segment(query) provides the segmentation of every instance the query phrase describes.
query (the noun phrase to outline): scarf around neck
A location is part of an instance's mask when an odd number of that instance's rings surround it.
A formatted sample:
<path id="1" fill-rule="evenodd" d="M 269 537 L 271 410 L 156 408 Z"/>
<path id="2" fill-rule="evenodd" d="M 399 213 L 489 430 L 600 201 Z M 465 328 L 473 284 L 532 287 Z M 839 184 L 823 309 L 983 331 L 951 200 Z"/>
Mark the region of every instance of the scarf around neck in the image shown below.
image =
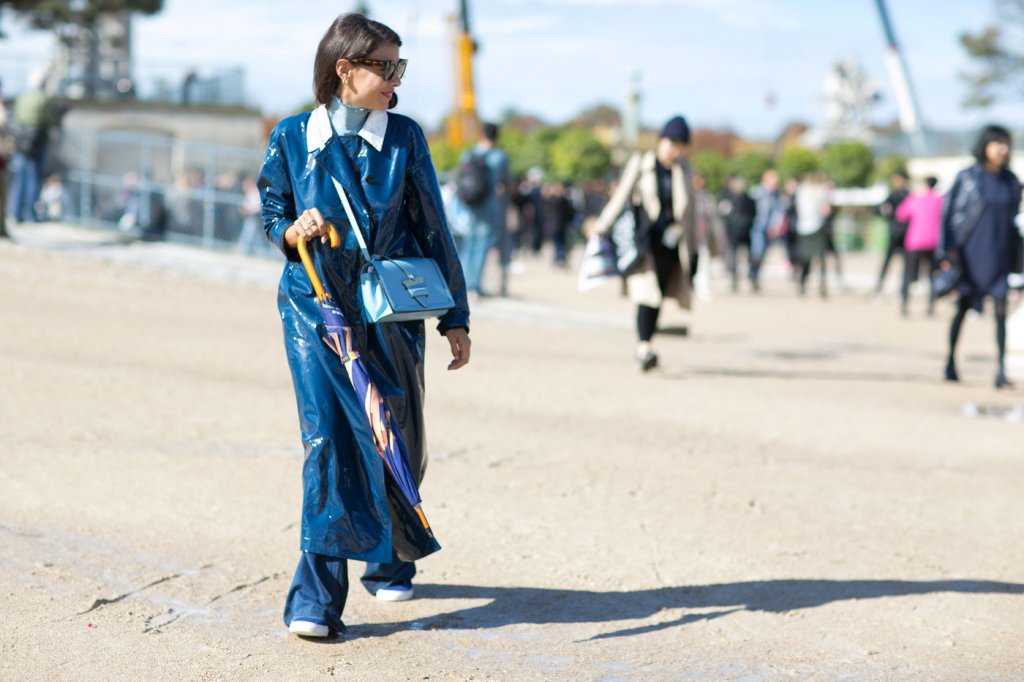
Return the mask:
<path id="1" fill-rule="evenodd" d="M 347 105 L 334 95 L 328 109 L 329 116 L 336 134 L 343 136 L 349 136 L 358 134 L 370 113 L 370 109 Z"/>

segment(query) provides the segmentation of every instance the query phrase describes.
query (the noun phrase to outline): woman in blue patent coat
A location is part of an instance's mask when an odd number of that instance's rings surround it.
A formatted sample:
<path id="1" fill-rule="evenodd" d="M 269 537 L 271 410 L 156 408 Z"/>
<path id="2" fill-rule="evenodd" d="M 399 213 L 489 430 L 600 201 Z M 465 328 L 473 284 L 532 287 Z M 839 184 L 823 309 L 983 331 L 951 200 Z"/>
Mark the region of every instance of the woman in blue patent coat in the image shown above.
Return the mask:
<path id="1" fill-rule="evenodd" d="M 958 263 L 962 271 L 958 287 L 958 308 L 951 325 L 945 379 L 949 381 L 959 381 L 955 360 L 955 351 L 964 318 L 969 309 L 981 311 L 984 297 L 993 298 L 998 359 L 995 388 L 1012 387 L 1005 370 L 1006 326 L 1009 273 L 1020 271 L 1024 257 L 1024 245 L 1015 224 L 1022 197 L 1021 183 L 1009 169 L 1011 136 L 1004 127 L 989 125 L 982 130 L 973 148 L 976 163 L 958 174 L 944 204 L 939 254 L 943 261 Z"/>
<path id="2" fill-rule="evenodd" d="M 314 70 L 315 111 L 286 118 L 273 130 L 259 181 L 265 232 L 287 257 L 278 296 L 288 362 L 292 373 L 304 446 L 301 557 L 286 602 L 284 620 L 293 634 L 321 638 L 344 629 L 341 617 L 347 594 L 347 558 L 369 563 L 361 582 L 380 599 L 399 602 L 412 597 L 413 561 L 439 548 L 432 538 L 414 538 L 404 523 L 400 496 L 390 495 L 383 464 L 342 363 L 321 339 L 321 318 L 311 285 L 295 250 L 299 239 L 307 241 L 322 280 L 353 330 L 354 342 L 402 432 L 414 475 L 421 478 L 426 462 L 423 408 L 424 323 L 418 321 L 365 325 L 356 293 L 362 258 L 331 178 L 341 182 L 372 253 L 388 256 L 426 255 L 437 261 L 457 304 L 440 319 L 436 329 L 448 339 L 453 357 L 448 369 L 458 369 L 469 361 L 468 309 L 464 279 L 445 218 L 440 191 L 423 132 L 410 118 L 386 112 L 394 105 L 406 62 L 399 59 L 400 37 L 388 27 L 355 13 L 338 16 L 319 43 Z M 333 250 L 325 244 L 331 224 L 342 234 L 343 246 Z"/>

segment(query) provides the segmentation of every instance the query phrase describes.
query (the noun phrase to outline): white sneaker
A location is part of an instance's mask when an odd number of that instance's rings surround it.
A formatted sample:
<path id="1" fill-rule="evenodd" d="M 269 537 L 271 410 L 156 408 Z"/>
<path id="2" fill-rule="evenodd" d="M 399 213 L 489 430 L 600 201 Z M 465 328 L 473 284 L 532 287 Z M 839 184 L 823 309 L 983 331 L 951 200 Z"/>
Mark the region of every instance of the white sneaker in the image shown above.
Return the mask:
<path id="1" fill-rule="evenodd" d="M 289 633 L 303 637 L 320 638 L 325 638 L 329 636 L 330 631 L 327 625 L 307 620 L 293 619 L 289 625 Z"/>
<path id="2" fill-rule="evenodd" d="M 378 589 L 375 595 L 378 600 L 392 602 L 407 601 L 412 599 L 414 595 L 414 591 L 412 585 L 394 585 Z"/>

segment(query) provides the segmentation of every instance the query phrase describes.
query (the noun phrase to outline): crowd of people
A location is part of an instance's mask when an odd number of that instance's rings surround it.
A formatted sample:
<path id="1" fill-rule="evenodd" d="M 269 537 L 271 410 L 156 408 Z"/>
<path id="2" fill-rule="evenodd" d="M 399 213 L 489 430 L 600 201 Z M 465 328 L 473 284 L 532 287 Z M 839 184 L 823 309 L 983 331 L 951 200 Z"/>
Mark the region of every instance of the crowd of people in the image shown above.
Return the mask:
<path id="1" fill-rule="evenodd" d="M 568 268 L 571 248 L 579 241 L 584 217 L 595 213 L 604 197 L 599 185 L 576 186 L 559 179 L 546 180 L 543 171 L 536 167 L 516 176 L 511 172 L 508 154 L 499 145 L 499 126 L 486 122 L 482 127 L 481 141 L 463 154 L 457 169 L 442 179 L 442 189 L 448 221 L 456 241 L 471 297 L 490 294 L 507 295 L 509 271 L 523 258 L 541 259 L 546 244 L 551 243 L 552 263 L 557 268 Z M 485 272 L 490 254 L 500 269 L 496 290 L 487 291 Z"/>
<path id="2" fill-rule="evenodd" d="M 687 241 L 694 251 L 685 261 L 697 297 L 707 299 L 710 293 L 710 267 L 713 260 L 723 260 L 732 291 L 739 291 L 743 280 L 749 280 L 750 291 L 761 292 L 762 266 L 771 247 L 782 246 L 798 292 L 804 295 L 813 265 L 819 265 L 819 294 L 827 297 L 827 262 L 831 262 L 838 278 L 842 280 L 842 262 L 835 240 L 831 181 L 821 172 L 782 181 L 776 168 L 765 170 L 759 183 L 749 189 L 742 175 L 730 175 L 719 197 L 707 190 L 706 179 L 689 165 L 689 129 L 683 117 L 677 117 L 686 128 L 677 159 L 656 163 L 657 155 L 646 157 L 645 166 L 663 170 L 679 166 L 678 204 L 688 208 L 685 222 L 693 231 Z M 636 171 L 628 166 L 644 156 L 639 154 L 626 164 L 620 177 L 609 183 L 597 182 L 578 187 L 559 180 L 545 181 L 543 170 L 534 167 L 518 178 L 510 174 L 508 157 L 498 143 L 498 126 L 485 123 L 482 141 L 464 154 L 458 170 L 450 174 L 442 185 L 447 215 L 458 246 L 471 295 L 484 294 L 488 255 L 492 255 L 502 271 L 498 292 L 501 296 L 507 294 L 507 268 L 521 258 L 539 258 L 549 241 L 554 266 L 568 267 L 570 250 L 592 232 L 608 232 L 613 216 L 602 214 L 612 203 L 620 214 L 624 197 L 614 195 L 625 177 L 634 182 Z M 485 159 L 482 197 L 470 196 L 460 183 L 474 174 L 474 158 Z M 629 187 L 631 207 L 644 202 L 640 189 L 655 181 L 648 178 L 644 185 Z M 656 201 L 649 191 L 648 205 Z M 696 267 L 702 257 L 706 267 Z"/>
<path id="3" fill-rule="evenodd" d="M 844 288 L 842 257 L 836 243 L 834 183 L 821 170 L 783 179 L 776 168 L 768 168 L 752 188 L 741 175 L 729 175 L 720 196 L 714 196 L 689 161 L 690 129 L 684 117 L 676 116 L 663 126 L 656 149 L 630 157 L 608 191 L 602 187 L 574 188 L 557 181 L 545 183 L 541 170 L 533 169 L 520 179 L 510 178 L 508 157 L 498 143 L 498 127 L 485 124 L 483 141 L 464 155 L 459 169 L 445 185 L 446 208 L 472 297 L 482 293 L 488 253 L 495 253 L 502 272 L 500 295 L 507 294 L 507 268 L 518 258 L 540 254 L 549 239 L 555 265 L 566 267 L 570 245 L 588 235 L 610 241 L 607 249 L 594 249 L 593 254 L 614 253 L 630 299 L 636 304 L 636 364 L 645 372 L 657 366 L 658 358 L 652 344 L 662 303 L 668 297 L 689 311 L 692 298 L 710 299 L 712 265 L 720 261 L 734 293 L 746 279 L 753 294 L 761 292 L 763 264 L 772 247 L 781 250 L 796 293 L 804 297 L 815 269 L 819 297 L 828 298 L 830 280 Z M 958 379 L 953 355 L 965 312 L 980 309 L 983 297 L 993 298 L 997 323 L 998 363 L 997 387 L 1011 385 L 1004 368 L 1007 274 L 1021 271 L 1020 233 L 1013 224 L 1019 205 L 1019 183 L 1008 169 L 1010 136 L 1004 128 L 992 125 L 984 129 L 974 150 L 976 164 L 960 175 L 948 194 L 940 193 L 936 176 L 920 178 L 913 193 L 906 170 L 897 170 L 889 179 L 891 191 L 875 212 L 887 221 L 887 243 L 873 296 L 880 296 L 891 264 L 901 255 L 900 313 L 910 316 L 911 288 L 924 272 L 928 284 L 927 315 L 934 316 L 939 293 L 933 284 L 946 270 L 955 269 L 959 308 L 951 327 L 947 380 Z M 463 185 L 476 158 L 482 159 L 484 196 L 477 200 Z M 968 242 L 950 226 L 965 213 L 980 226 Z M 995 200 L 1008 205 L 1000 212 L 993 208 Z M 983 237 L 994 229 L 999 235 Z M 958 237 L 964 244 L 951 246 Z"/>

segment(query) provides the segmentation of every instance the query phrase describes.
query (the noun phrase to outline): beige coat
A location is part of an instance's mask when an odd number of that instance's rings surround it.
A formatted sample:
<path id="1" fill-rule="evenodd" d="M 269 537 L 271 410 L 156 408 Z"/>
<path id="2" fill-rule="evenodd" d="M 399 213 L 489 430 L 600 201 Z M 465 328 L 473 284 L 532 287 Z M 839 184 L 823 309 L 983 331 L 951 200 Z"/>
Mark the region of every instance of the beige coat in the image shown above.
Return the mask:
<path id="1" fill-rule="evenodd" d="M 656 221 L 661 212 L 657 178 L 655 152 L 635 153 L 623 169 L 618 185 L 594 225 L 594 231 L 599 234 L 606 234 L 629 203 L 640 206 L 651 221 Z M 691 304 L 690 262 L 692 254 L 696 254 L 697 242 L 695 203 L 689 200 L 694 194 L 690 167 L 685 159 L 671 168 L 674 223 L 682 228 L 682 235 L 678 247 L 682 267 L 670 277 L 665 295 L 674 298 L 682 308 L 689 309 Z M 637 270 L 626 277 L 626 286 L 630 299 L 635 303 L 659 308 L 663 300 L 654 269 L 653 258 L 649 253 Z"/>

